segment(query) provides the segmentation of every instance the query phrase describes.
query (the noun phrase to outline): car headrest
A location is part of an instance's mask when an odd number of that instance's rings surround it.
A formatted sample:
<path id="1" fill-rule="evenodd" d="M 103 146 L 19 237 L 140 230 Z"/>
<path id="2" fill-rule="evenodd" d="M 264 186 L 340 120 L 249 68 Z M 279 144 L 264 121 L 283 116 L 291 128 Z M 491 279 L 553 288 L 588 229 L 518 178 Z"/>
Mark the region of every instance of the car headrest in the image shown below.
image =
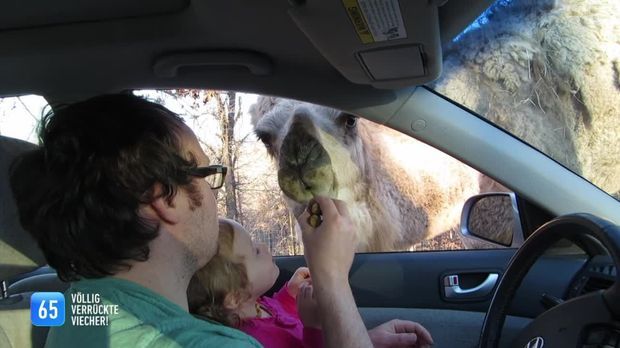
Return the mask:
<path id="1" fill-rule="evenodd" d="M 34 270 L 42 265 L 47 264 L 44 257 L 36 242 L 29 233 L 23 230 L 20 224 L 16 206 L 9 184 L 9 170 L 12 160 L 21 153 L 29 150 L 36 149 L 36 145 L 21 140 L 0 136 L 0 280 L 5 280 L 10 279 L 16 275 Z"/>

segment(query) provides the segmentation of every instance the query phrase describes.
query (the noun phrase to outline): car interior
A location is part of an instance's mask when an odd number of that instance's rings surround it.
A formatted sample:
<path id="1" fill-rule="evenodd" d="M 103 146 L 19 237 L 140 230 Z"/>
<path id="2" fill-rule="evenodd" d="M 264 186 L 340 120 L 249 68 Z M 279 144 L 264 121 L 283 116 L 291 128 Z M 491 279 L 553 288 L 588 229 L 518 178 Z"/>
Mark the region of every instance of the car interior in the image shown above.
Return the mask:
<path id="1" fill-rule="evenodd" d="M 344 110 L 407 134 L 453 156 L 513 190 L 520 231 L 509 248 L 450 251 L 369 253 L 357 254 L 349 278 L 358 307 L 368 329 L 395 317 L 422 323 L 432 334 L 437 347 L 527 347 L 534 338 L 543 337 L 549 347 L 620 347 L 620 229 L 620 202 L 605 192 L 542 153 L 464 107 L 426 86 L 442 74 L 442 49 L 481 15 L 495 1 L 487 0 L 372 1 L 368 0 L 209 1 L 175 0 L 80 2 L 65 0 L 51 2 L 37 0 L 28 4 L 0 0 L 3 10 L 0 14 L 0 97 L 39 94 L 53 107 L 101 94 L 148 89 L 194 88 L 238 91 L 296 99 Z M 69 285 L 60 281 L 45 260 L 32 237 L 20 227 L 9 185 L 8 172 L 13 157 L 35 145 L 0 135 L 0 347 L 43 347 L 48 329 L 30 324 L 30 296 L 37 291 L 65 291 Z M 396 17 L 396 25 L 390 33 L 371 34 L 359 11 L 380 2 Z M 282 272 L 272 290 L 278 289 L 305 262 L 303 256 L 282 256 L 275 259 Z"/>

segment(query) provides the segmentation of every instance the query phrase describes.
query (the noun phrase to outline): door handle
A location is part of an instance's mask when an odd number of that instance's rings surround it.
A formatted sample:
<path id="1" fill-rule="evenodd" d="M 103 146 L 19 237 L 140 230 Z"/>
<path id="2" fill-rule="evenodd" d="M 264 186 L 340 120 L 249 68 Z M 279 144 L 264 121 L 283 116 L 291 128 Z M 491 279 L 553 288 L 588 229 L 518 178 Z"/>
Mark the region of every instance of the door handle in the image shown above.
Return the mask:
<path id="1" fill-rule="evenodd" d="M 490 294 L 496 284 L 499 277 L 498 273 L 489 273 L 486 279 L 476 286 L 471 288 L 461 288 L 459 284 L 459 275 L 451 275 L 445 276 L 443 280 L 444 288 L 445 298 L 450 299 L 471 299 L 484 297 Z"/>

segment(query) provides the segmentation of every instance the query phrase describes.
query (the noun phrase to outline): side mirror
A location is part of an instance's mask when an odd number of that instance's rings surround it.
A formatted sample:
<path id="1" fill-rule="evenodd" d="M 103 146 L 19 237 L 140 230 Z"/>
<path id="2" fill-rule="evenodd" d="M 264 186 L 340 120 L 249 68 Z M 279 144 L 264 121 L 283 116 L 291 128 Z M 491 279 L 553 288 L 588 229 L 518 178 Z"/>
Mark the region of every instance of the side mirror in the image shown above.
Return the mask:
<path id="1" fill-rule="evenodd" d="M 522 244 L 524 240 L 515 193 L 486 193 L 470 197 L 465 203 L 461 217 L 461 233 L 468 238 L 477 239 L 507 247 L 518 247 Z"/>

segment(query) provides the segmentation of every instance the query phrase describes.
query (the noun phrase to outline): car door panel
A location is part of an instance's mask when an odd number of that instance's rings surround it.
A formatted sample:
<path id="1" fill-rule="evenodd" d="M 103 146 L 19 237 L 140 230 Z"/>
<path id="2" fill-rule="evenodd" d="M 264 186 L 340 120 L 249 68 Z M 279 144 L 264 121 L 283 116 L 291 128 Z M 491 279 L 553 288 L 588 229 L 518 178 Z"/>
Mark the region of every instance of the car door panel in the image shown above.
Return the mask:
<path id="1" fill-rule="evenodd" d="M 501 277 L 515 249 L 495 249 L 489 250 L 436 251 L 430 252 L 370 253 L 356 255 L 350 272 L 350 282 L 358 307 L 435 309 L 486 312 L 492 296 L 492 292 L 486 296 L 471 299 L 451 300 L 445 298 L 444 278 L 449 275 L 461 275 L 464 280 L 468 274 L 477 274 L 479 279 L 490 273 L 496 273 Z M 526 317 L 534 317 L 545 309 L 539 301 L 543 293 L 560 298 L 564 296 L 573 277 L 583 265 L 585 261 L 585 257 L 549 255 L 541 257 L 526 277 L 516 295 L 511 308 L 511 314 Z M 296 268 L 306 264 L 302 256 L 276 257 L 276 262 L 282 271 L 273 289 L 281 287 L 290 277 Z M 468 289 L 477 285 L 473 283 L 465 285 Z"/>
<path id="2" fill-rule="evenodd" d="M 392 319 L 412 320 L 420 323 L 432 333 L 435 342 L 434 347 L 476 347 L 486 312 L 495 287 L 488 296 L 473 299 L 449 300 L 445 298 L 444 277 L 457 274 L 466 283 L 461 283 L 464 288 L 475 286 L 476 278 L 484 280 L 486 274 L 497 273 L 500 279 L 516 249 L 495 249 L 490 250 L 437 251 L 429 252 L 379 253 L 356 254 L 350 273 L 351 287 L 365 325 L 369 329 Z M 583 256 L 567 256 L 550 255 L 541 257 L 528 274 L 516 294 L 502 333 L 500 347 L 509 347 L 512 341 L 533 318 L 544 311 L 540 299 L 543 293 L 562 298 L 565 294 L 575 274 L 583 267 L 585 260 Z M 281 270 L 277 283 L 272 290 L 279 289 L 290 277 L 296 268 L 306 264 L 303 256 L 276 257 L 276 262 Z M 471 284 L 466 285 L 468 275 L 480 275 L 474 277 Z"/>

